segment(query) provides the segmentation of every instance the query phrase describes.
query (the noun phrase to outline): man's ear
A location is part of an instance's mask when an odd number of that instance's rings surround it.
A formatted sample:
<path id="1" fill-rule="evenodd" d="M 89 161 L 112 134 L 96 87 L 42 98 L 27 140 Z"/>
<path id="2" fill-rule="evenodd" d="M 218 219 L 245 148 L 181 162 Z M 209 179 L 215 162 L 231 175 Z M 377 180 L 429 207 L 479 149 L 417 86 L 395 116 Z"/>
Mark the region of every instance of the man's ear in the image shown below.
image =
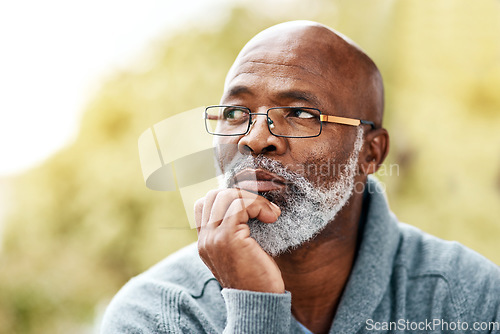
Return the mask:
<path id="1" fill-rule="evenodd" d="M 382 128 L 378 128 L 370 131 L 366 133 L 365 143 L 359 161 L 360 172 L 366 175 L 375 173 L 379 168 L 384 161 L 388 153 L 389 149 L 389 135 L 386 129 Z"/>

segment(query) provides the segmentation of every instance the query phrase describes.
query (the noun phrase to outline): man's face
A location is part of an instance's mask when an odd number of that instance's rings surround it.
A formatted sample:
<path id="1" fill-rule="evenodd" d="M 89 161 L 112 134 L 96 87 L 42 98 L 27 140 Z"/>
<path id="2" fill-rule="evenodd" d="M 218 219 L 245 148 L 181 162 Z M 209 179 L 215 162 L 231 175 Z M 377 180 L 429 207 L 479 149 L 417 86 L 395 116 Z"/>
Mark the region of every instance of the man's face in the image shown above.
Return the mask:
<path id="1" fill-rule="evenodd" d="M 285 106 L 317 107 L 324 114 L 351 117 L 341 106 L 346 98 L 339 87 L 342 86 L 342 78 L 336 78 L 335 73 L 328 64 L 328 58 L 321 58 L 313 48 L 308 48 L 304 41 L 297 50 L 289 50 L 294 41 L 285 39 L 272 42 L 268 39 L 256 44 L 238 58 L 228 76 L 221 104 L 247 107 L 254 113 L 265 113 L 270 107 Z M 253 116 L 254 123 L 246 136 L 216 137 L 217 144 L 224 146 L 224 151 L 219 156 L 222 169 L 239 154 L 264 155 L 280 162 L 289 170 L 301 173 L 317 186 L 324 185 L 336 179 L 335 169 L 330 168 L 330 172 L 326 172 L 328 166 L 346 163 L 356 136 L 356 128 L 330 123 L 323 123 L 322 134 L 318 137 L 304 139 L 298 138 L 284 138 L 271 135 L 264 116 Z M 323 172 L 319 173 L 319 167 L 323 167 Z M 322 48 L 317 43 L 314 48 Z"/>
<path id="2" fill-rule="evenodd" d="M 293 220 L 307 219 L 309 213 L 303 210 L 316 211 L 326 204 L 331 208 L 323 207 L 322 222 L 315 221 L 312 226 L 302 225 L 314 230 L 307 234 L 311 238 L 329 222 L 348 200 L 351 195 L 357 167 L 357 159 L 362 143 L 362 129 L 343 125 L 324 123 L 321 135 L 313 138 L 284 138 L 274 136 L 270 133 L 264 116 L 254 116 L 250 132 L 244 136 L 215 137 L 219 148 L 219 161 L 222 171 L 226 174 L 225 186 L 229 187 L 233 186 L 256 192 L 274 202 L 282 209 L 282 218 L 288 216 Z M 265 113 L 269 108 L 281 106 L 314 107 L 321 110 L 323 114 L 350 117 L 345 110 L 340 110 L 339 106 L 343 104 L 345 97 L 339 87 L 343 83 L 328 66 L 328 59 L 319 57 L 316 49 L 324 47 L 316 43 L 309 48 L 307 41 L 303 41 L 300 48 L 292 49 L 296 41 L 282 38 L 278 40 L 265 40 L 252 44 L 237 60 L 227 77 L 225 91 L 220 104 L 248 107 L 253 113 Z M 274 239 L 272 248 L 265 249 L 273 255 L 283 252 L 288 246 L 292 247 L 307 240 L 296 240 L 290 244 L 275 246 L 279 239 L 290 238 L 290 235 L 282 235 Z M 255 181 L 250 182 L 246 169 L 254 173 Z M 300 226 L 280 226 L 279 221 L 275 225 L 279 228 L 295 228 Z M 297 215 L 297 209 L 306 214 L 301 219 Z M 251 231 L 256 233 L 261 227 L 253 227 L 250 222 Z M 299 200 L 308 197 L 309 204 Z M 341 205 L 335 209 L 336 204 Z"/>

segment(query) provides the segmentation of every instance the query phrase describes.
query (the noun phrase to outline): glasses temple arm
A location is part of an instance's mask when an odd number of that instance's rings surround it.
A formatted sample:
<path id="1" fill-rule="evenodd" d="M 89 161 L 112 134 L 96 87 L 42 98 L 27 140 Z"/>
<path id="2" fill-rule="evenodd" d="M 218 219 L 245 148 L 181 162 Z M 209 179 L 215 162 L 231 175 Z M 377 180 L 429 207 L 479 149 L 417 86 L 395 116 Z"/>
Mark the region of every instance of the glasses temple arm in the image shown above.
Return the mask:
<path id="1" fill-rule="evenodd" d="M 374 122 L 369 121 L 350 118 L 336 116 L 326 115 L 322 115 L 324 114 L 320 115 L 320 121 L 325 122 L 337 123 L 342 124 L 354 126 L 358 126 L 361 124 L 366 124 L 370 125 L 375 130 L 375 126 Z"/>

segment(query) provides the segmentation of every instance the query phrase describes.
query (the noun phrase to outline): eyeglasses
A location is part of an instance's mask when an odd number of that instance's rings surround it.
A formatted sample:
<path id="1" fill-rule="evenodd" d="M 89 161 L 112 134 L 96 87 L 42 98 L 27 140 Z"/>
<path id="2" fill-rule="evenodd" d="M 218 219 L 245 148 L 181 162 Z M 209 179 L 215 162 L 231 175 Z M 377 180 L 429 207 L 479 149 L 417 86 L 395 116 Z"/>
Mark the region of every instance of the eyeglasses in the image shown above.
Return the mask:
<path id="1" fill-rule="evenodd" d="M 373 130 L 376 126 L 373 122 L 364 120 L 328 115 L 323 115 L 319 109 L 307 107 L 276 107 L 268 109 L 266 113 L 252 113 L 249 108 L 240 106 L 230 106 L 219 105 L 206 107 L 204 114 L 205 126 L 208 133 L 220 136 L 235 136 L 244 135 L 248 133 L 253 123 L 252 118 L 253 115 L 266 115 L 268 128 L 271 134 L 278 137 L 297 138 L 305 138 L 316 137 L 320 135 L 322 130 L 322 123 L 327 122 L 355 126 L 363 124 L 369 124 Z"/>

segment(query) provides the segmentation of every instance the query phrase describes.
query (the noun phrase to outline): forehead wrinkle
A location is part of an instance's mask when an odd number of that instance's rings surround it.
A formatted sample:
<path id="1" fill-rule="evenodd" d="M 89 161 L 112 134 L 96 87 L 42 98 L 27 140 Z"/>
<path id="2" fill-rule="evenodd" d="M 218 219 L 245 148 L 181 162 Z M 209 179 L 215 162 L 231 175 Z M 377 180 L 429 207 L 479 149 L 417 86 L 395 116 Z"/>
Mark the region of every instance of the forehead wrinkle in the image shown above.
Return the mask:
<path id="1" fill-rule="evenodd" d="M 277 92 L 275 95 L 277 100 L 288 100 L 303 101 L 317 105 L 321 104 L 320 103 L 319 99 L 312 93 L 303 90 L 297 89 L 288 89 L 283 91 Z M 242 94 L 247 94 L 253 96 L 255 96 L 254 92 L 248 87 L 243 85 L 238 85 L 229 89 L 228 96 L 236 96 Z"/>
<path id="2" fill-rule="evenodd" d="M 283 66 L 287 67 L 298 68 L 307 72 L 313 75 L 318 76 L 322 76 L 322 74 L 317 72 L 313 71 L 306 67 L 298 65 L 293 65 L 284 63 L 276 62 L 251 60 L 249 60 L 244 63 L 251 63 L 269 65 L 276 65 Z"/>
<path id="3" fill-rule="evenodd" d="M 270 73 L 268 74 L 258 74 L 252 71 L 242 71 L 244 72 L 240 72 L 234 76 L 231 80 L 232 81 L 239 77 L 241 75 L 247 74 L 252 75 L 257 75 L 265 77 L 280 78 L 290 80 L 292 79 L 288 76 L 284 75 L 278 75 Z M 293 80 L 297 81 L 301 81 L 310 82 L 299 77 L 294 77 Z"/>

